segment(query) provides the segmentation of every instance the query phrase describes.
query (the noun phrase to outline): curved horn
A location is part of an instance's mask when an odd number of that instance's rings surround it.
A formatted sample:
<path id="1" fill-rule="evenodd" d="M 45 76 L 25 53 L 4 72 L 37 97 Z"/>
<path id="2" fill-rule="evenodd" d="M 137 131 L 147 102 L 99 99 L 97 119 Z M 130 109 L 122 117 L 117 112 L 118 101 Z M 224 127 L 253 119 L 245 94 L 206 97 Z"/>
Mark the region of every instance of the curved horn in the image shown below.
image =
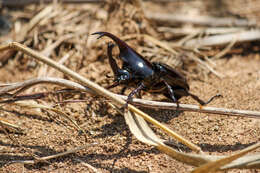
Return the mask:
<path id="1" fill-rule="evenodd" d="M 103 38 L 101 37 L 106 36 L 112 39 L 118 46 L 120 50 L 120 51 L 124 51 L 125 49 L 130 48 L 126 43 L 114 35 L 108 32 L 97 32 L 90 34 L 93 35 L 99 35 L 98 39 Z"/>

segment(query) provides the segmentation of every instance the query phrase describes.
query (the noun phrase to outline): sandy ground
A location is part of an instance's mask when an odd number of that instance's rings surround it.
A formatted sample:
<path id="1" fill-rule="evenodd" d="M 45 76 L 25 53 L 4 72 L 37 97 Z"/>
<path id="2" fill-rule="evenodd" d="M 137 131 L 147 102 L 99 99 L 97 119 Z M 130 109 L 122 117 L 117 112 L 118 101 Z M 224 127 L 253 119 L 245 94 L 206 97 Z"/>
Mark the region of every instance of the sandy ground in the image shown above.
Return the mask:
<path id="1" fill-rule="evenodd" d="M 85 99 L 85 102 L 75 103 L 69 103 L 63 106 L 62 110 L 67 113 L 87 132 L 85 136 L 77 131 L 67 120 L 51 112 L 27 109 L 12 105 L 6 107 L 4 111 L 0 111 L 0 116 L 9 122 L 18 125 L 24 130 L 24 134 L 9 132 L 11 139 L 2 131 L 0 131 L 0 172 L 125 172 L 138 173 L 159 172 L 166 173 L 174 172 L 183 173 L 191 171 L 193 168 L 175 160 L 153 148 L 138 141 L 130 132 L 122 116 L 110 107 L 105 98 L 95 98 L 87 94 L 63 95 L 66 100 L 79 99 Z M 260 141 L 260 119 L 237 117 L 190 112 L 183 112 L 176 116 L 174 111 L 164 111 L 144 110 L 156 119 L 187 139 L 200 146 L 204 152 L 214 155 L 227 155 L 245 148 Z M 221 59 L 214 61 L 216 65 L 215 69 L 226 77 L 221 79 L 212 74 L 202 80 L 188 79 L 192 92 L 205 100 L 214 95 L 220 93 L 223 97 L 213 101 L 209 106 L 235 109 L 260 111 L 260 57 L 258 53 L 248 51 L 242 55 L 237 54 L 225 56 Z M 0 78 L 1 83 L 17 82 L 37 76 L 37 71 L 20 66 L 16 59 L 11 59 L 7 64 L 0 68 Z M 94 61 L 91 52 L 91 56 L 86 56 L 83 63 L 85 67 L 77 72 L 106 87 L 110 80 L 100 80 L 99 75 L 106 73 L 112 74 L 109 66 L 106 60 L 99 59 Z M 76 153 L 50 160 L 45 163 L 39 163 L 31 165 L 19 163 L 10 163 L 13 161 L 32 160 L 32 153 L 36 156 L 41 157 L 51 155 L 69 150 L 87 144 L 93 144 L 87 148 Z M 260 172 L 260 170 L 231 170 L 227 172 L 254 173 Z M 197 104 L 193 99 L 188 97 L 180 99 L 181 103 Z M 58 99 L 51 97 L 38 102 L 45 104 Z M 144 95 L 144 98 L 160 100 L 156 95 Z M 157 134 L 167 138 L 163 133 L 157 130 Z M 183 148 L 178 148 L 185 152 L 191 152 Z M 259 43 L 255 42 L 254 46 L 259 47 Z M 119 92 L 119 89 L 111 89 L 115 92 Z M 54 87 L 45 87 L 52 90 Z M 256 152 L 260 152 L 259 148 Z"/>
<path id="2" fill-rule="evenodd" d="M 193 168 L 183 164 L 172 159 L 166 155 L 159 152 L 155 149 L 139 142 L 131 135 L 124 121 L 123 117 L 113 111 L 102 101 L 91 99 L 88 103 L 72 104 L 67 105 L 66 109 L 73 109 L 76 114 L 70 115 L 75 118 L 80 125 L 89 132 L 86 141 L 83 135 L 78 134 L 72 127 L 68 127 L 68 122 L 64 122 L 64 119 L 53 119 L 45 114 L 42 116 L 37 115 L 35 111 L 27 111 L 16 109 L 12 112 L 2 112 L 1 115 L 10 122 L 22 126 L 25 130 L 25 134 L 11 134 L 20 144 L 20 146 L 13 142 L 2 132 L 1 134 L 1 170 L 4 172 L 22 172 L 23 170 L 27 172 L 44 172 L 48 171 L 55 172 L 87 172 L 92 171 L 77 160 L 77 158 L 91 165 L 102 172 L 186 172 Z M 208 114 L 187 112 L 181 113 L 178 117 L 174 117 L 174 112 L 167 112 L 158 116 L 155 112 L 153 117 L 162 122 L 176 132 L 202 147 L 203 151 L 213 154 L 223 155 L 228 154 L 242 149 L 259 141 L 260 127 L 260 120 L 251 118 L 242 118 Z M 260 65 L 259 56 L 253 54 L 244 56 L 233 56 L 228 59 L 222 59 L 217 61 L 217 70 L 223 73 L 226 77 L 220 79 L 212 75 L 205 82 L 197 81 L 190 81 L 191 91 L 203 98 L 207 98 L 217 93 L 221 93 L 223 97 L 212 102 L 210 106 L 259 111 L 260 97 L 259 93 L 260 91 Z M 71 149 L 87 143 L 99 143 L 77 153 L 51 160 L 47 163 L 41 163 L 33 165 L 24 165 L 19 163 L 13 164 L 9 164 L 5 161 L 30 159 L 30 155 L 29 151 L 41 156 L 45 156 Z M 0 75 L 3 81 L 9 81 L 10 77 L 14 81 L 19 80 L 18 71 L 14 71 L 11 75 L 7 69 L 2 67 Z M 193 100 L 187 97 L 181 100 L 182 103 L 193 103 Z M 88 106 L 94 106 L 97 112 L 87 113 Z M 245 170 L 243 171 L 229 171 L 232 172 L 257 172 L 257 170 Z"/>

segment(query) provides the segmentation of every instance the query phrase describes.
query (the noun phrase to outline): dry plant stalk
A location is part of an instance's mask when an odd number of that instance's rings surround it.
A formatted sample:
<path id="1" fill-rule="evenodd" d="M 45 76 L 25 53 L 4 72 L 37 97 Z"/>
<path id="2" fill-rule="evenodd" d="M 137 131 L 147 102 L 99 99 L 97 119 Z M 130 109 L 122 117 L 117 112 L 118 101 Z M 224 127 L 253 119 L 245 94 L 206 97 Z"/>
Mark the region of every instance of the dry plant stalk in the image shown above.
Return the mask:
<path id="1" fill-rule="evenodd" d="M 198 38 L 189 40 L 183 44 L 185 45 L 183 46 L 192 47 L 199 47 L 212 46 L 221 45 L 234 42 L 235 39 L 237 43 L 238 42 L 241 42 L 259 40 L 260 38 L 260 31 L 259 29 L 255 29 L 253 30 L 241 31 L 241 32 L 226 34 L 211 36 L 210 36 L 203 38 Z"/>
<path id="2" fill-rule="evenodd" d="M 2 125 L 3 126 L 11 129 L 15 129 L 17 132 L 22 133 L 23 133 L 23 130 L 18 126 L 9 122 L 8 121 L 3 119 L 4 118 L 0 118 L 0 122 Z"/>
<path id="3" fill-rule="evenodd" d="M 98 95 L 94 91 L 78 83 L 64 79 L 59 78 L 47 77 L 43 77 L 41 78 L 37 78 L 31 79 L 21 82 L 10 84 L 4 84 L 0 85 L 0 87 L 3 86 L 0 90 L 0 95 L 7 94 L 7 92 L 16 91 L 11 96 L 15 96 L 25 90 L 35 85 L 40 84 L 53 84 L 66 87 L 72 89 L 79 91 L 84 92 L 95 95 Z M 179 104 L 179 110 L 194 112 L 208 113 L 213 114 L 219 114 L 231 116 L 236 116 L 256 118 L 260 118 L 260 111 L 240 110 L 230 109 L 205 106 L 201 106 L 186 104 Z M 138 106 L 154 109 L 162 109 L 175 110 L 177 109 L 177 105 L 176 103 L 168 102 L 163 102 L 147 100 L 135 98 L 133 98 L 132 104 Z M 121 99 L 126 100 L 127 96 L 122 95 L 114 94 L 116 97 L 120 97 Z"/>
<path id="4" fill-rule="evenodd" d="M 99 171 L 94 167 L 80 159 L 76 158 L 78 159 L 73 159 L 79 162 L 84 166 L 85 166 L 91 170 L 96 173 L 100 173 L 100 171 Z"/>
<path id="5" fill-rule="evenodd" d="M 85 132 L 76 122 L 75 120 L 74 120 L 68 115 L 64 112 L 58 109 L 50 107 L 51 106 L 41 105 L 43 104 L 39 104 L 33 103 L 35 104 L 29 103 L 29 104 L 26 102 L 16 102 L 15 104 L 21 107 L 34 108 L 39 108 L 44 110 L 48 110 L 56 113 L 59 115 L 60 115 L 66 119 L 67 119 L 74 125 L 76 129 L 80 131 Z"/>
<path id="6" fill-rule="evenodd" d="M 206 172 L 204 173 L 213 171 L 229 169 L 234 168 L 260 168 L 260 163 L 256 161 L 260 159 L 260 155 L 258 154 L 247 156 L 241 157 L 244 155 L 251 151 L 252 151 L 260 147 L 260 143 L 251 146 L 237 153 L 230 156 L 216 156 L 201 154 L 200 155 L 196 154 L 188 154 L 177 151 L 170 147 L 164 144 L 164 140 L 160 139 L 152 130 L 148 125 L 144 119 L 138 115 L 133 112 L 129 111 L 124 113 L 125 119 L 131 131 L 135 136 L 136 138 L 145 143 L 157 147 L 161 151 L 174 158 L 179 161 L 183 162 L 187 164 L 200 167 L 194 171 L 198 173 Z"/>
<path id="7" fill-rule="evenodd" d="M 162 13 L 150 12 L 149 11 L 144 14 L 150 19 L 155 20 L 161 22 L 165 22 L 174 24 L 179 23 L 189 23 L 198 25 L 217 26 L 243 26 L 245 27 L 254 25 L 257 23 L 254 21 L 249 21 L 246 19 L 241 19 L 229 18 L 225 17 L 220 18 L 208 16 L 192 16 L 172 14 L 167 14 L 169 13 L 163 14 Z"/>
<path id="8" fill-rule="evenodd" d="M 77 147 L 73 149 L 60 153 L 48 156 L 42 157 L 38 157 L 34 159 L 36 160 L 15 160 L 10 163 L 16 163 L 31 164 L 35 164 L 41 162 L 46 162 L 48 160 L 64 156 L 65 155 L 66 155 L 78 152 L 79 151 L 90 147 L 94 145 L 97 145 L 97 143 L 93 143 L 91 144 L 87 144 L 83 146 Z"/>

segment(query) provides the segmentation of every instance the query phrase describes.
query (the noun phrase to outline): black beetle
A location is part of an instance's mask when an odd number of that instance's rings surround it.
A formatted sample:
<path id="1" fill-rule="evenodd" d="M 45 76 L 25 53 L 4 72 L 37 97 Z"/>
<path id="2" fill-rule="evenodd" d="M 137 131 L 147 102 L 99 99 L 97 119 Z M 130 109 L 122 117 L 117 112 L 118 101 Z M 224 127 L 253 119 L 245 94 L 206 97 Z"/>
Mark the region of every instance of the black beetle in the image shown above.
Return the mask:
<path id="1" fill-rule="evenodd" d="M 169 66 L 165 64 L 157 62 L 152 63 L 147 60 L 129 46 L 123 41 L 114 35 L 110 33 L 106 32 L 96 32 L 91 35 L 99 35 L 98 39 L 104 36 L 111 38 L 118 46 L 120 51 L 119 56 L 123 62 L 122 68 L 119 68 L 115 60 L 112 56 L 112 51 L 114 44 L 109 43 L 108 46 L 107 51 L 110 65 L 114 74 L 114 84 L 108 88 L 112 88 L 122 84 L 126 87 L 137 87 L 128 96 L 127 103 L 131 101 L 132 97 L 136 94 L 140 94 L 141 90 L 153 93 L 160 93 L 165 95 L 165 96 L 178 104 L 179 99 L 184 96 L 191 96 L 195 100 L 202 105 L 205 105 L 211 102 L 215 97 L 219 97 L 221 95 L 215 95 L 205 102 L 195 95 L 189 92 L 189 86 L 187 82 L 185 77 L 175 70 Z"/>

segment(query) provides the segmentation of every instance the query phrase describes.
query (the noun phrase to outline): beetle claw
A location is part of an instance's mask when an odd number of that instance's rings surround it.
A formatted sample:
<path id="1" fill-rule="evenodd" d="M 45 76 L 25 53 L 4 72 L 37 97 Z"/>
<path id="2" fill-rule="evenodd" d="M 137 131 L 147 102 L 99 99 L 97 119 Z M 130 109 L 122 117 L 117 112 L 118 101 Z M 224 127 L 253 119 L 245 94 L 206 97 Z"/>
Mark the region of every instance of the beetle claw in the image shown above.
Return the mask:
<path id="1" fill-rule="evenodd" d="M 207 102 L 206 101 L 204 105 L 207 105 L 208 104 L 216 98 L 220 97 L 224 97 L 220 94 L 216 94 L 218 95 L 212 96 Z"/>
<path id="2" fill-rule="evenodd" d="M 105 34 L 104 32 L 96 32 L 91 34 L 92 35 L 100 35 L 96 38 L 99 39 L 101 38 L 106 35 Z"/>

